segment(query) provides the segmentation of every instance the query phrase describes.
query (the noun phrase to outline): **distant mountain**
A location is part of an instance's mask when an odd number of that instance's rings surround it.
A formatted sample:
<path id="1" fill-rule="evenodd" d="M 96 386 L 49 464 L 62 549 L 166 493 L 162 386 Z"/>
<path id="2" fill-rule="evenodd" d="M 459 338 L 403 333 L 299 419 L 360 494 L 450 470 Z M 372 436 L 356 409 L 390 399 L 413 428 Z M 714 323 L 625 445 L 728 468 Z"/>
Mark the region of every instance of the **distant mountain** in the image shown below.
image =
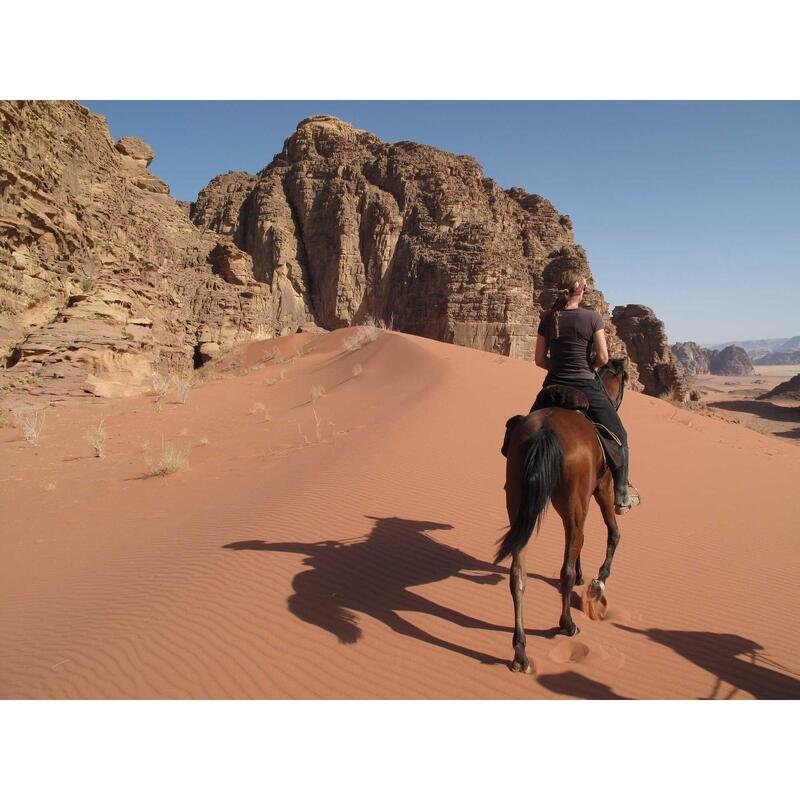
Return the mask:
<path id="1" fill-rule="evenodd" d="M 704 344 L 699 346 L 708 349 L 716 349 L 720 350 L 731 345 L 735 345 L 745 350 L 751 358 L 758 358 L 771 353 L 784 352 L 789 352 L 800 349 L 800 336 L 796 336 L 789 338 L 783 338 L 752 340 L 737 340 L 714 344 Z"/>
<path id="2" fill-rule="evenodd" d="M 778 351 L 766 354 L 752 361 L 755 366 L 768 365 L 789 365 L 800 364 L 800 349 L 789 351 Z"/>

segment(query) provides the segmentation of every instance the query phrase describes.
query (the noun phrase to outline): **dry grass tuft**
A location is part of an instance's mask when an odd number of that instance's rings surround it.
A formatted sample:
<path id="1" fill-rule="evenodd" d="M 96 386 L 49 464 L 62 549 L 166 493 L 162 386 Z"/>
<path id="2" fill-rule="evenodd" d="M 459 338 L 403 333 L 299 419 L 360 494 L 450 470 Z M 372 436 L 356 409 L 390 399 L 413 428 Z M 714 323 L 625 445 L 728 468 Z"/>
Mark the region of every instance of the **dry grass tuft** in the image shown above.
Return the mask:
<path id="1" fill-rule="evenodd" d="M 310 391 L 311 401 L 313 403 L 321 397 L 325 396 L 326 392 L 325 387 L 319 384 L 314 384 L 316 385 L 312 386 Z"/>
<path id="2" fill-rule="evenodd" d="M 44 487 L 45 491 L 54 491 L 57 487 L 56 483 L 54 482 L 50 482 Z"/>
<path id="3" fill-rule="evenodd" d="M 278 376 L 273 376 L 268 379 L 265 383 L 269 386 L 282 382 L 286 380 L 286 375 L 285 370 L 281 370 Z"/>
<path id="4" fill-rule="evenodd" d="M 14 423 L 26 441 L 32 446 L 38 446 L 39 440 L 46 424 L 46 408 L 20 408 L 13 411 Z"/>
<path id="5" fill-rule="evenodd" d="M 370 328 L 374 328 L 382 330 L 393 330 L 393 314 L 391 314 L 389 320 L 379 319 L 376 318 L 372 315 L 368 315 L 361 324 L 365 327 Z"/>
<path id="6" fill-rule="evenodd" d="M 172 384 L 175 390 L 175 393 L 179 403 L 185 404 L 190 390 L 193 386 L 195 381 L 194 377 L 192 373 L 179 373 L 172 375 Z"/>
<path id="7" fill-rule="evenodd" d="M 91 445 L 94 451 L 95 457 L 101 458 L 105 457 L 105 445 L 107 437 L 107 433 L 104 427 L 105 418 L 101 418 L 96 427 L 86 430 L 86 436 L 87 442 Z"/>
<path id="8" fill-rule="evenodd" d="M 172 386 L 172 376 L 162 373 L 156 373 L 151 379 L 151 386 L 156 399 L 155 400 L 157 411 L 161 411 L 162 403 Z"/>
<path id="9" fill-rule="evenodd" d="M 265 412 L 266 408 L 264 404 L 260 402 L 255 402 L 250 409 L 248 413 L 252 415 Z"/>
<path id="10" fill-rule="evenodd" d="M 363 374 L 363 367 L 359 362 L 353 366 L 352 371 L 352 377 L 357 377 Z"/>
<path id="11" fill-rule="evenodd" d="M 209 444 L 209 438 L 205 436 L 199 440 L 199 444 L 203 446 L 205 446 Z"/>
<path id="12" fill-rule="evenodd" d="M 149 451 L 149 446 L 145 451 L 145 461 L 148 471 L 148 476 L 152 477 L 165 476 L 178 471 L 188 466 L 188 454 L 173 444 L 162 440 L 162 445 L 161 452 L 157 460 L 153 459 Z"/>
<path id="13" fill-rule="evenodd" d="M 359 330 L 343 341 L 344 349 L 349 352 L 353 352 L 358 350 L 365 345 L 375 340 L 378 336 L 378 329 L 374 327 L 364 327 Z"/>

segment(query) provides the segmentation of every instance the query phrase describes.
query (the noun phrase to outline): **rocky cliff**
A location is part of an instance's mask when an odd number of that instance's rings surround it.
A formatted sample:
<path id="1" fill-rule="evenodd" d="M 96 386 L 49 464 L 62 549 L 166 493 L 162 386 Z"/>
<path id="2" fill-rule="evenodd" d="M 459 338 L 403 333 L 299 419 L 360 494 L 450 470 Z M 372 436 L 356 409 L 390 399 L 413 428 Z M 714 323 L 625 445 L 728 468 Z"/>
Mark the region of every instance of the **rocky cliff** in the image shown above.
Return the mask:
<path id="1" fill-rule="evenodd" d="M 707 373 L 718 375 L 748 375 L 754 373 L 753 364 L 744 348 L 734 345 L 730 345 L 720 350 L 703 348 L 692 342 L 678 343 L 672 346 L 671 350 L 688 376 Z M 772 361 L 758 361 L 758 363 L 795 363 L 791 361 Z"/>
<path id="2" fill-rule="evenodd" d="M 198 227 L 189 220 L 188 211 L 169 196 L 167 185 L 148 170 L 155 153 L 143 141 L 127 137 L 113 142 L 104 119 L 71 102 L 0 102 L 0 361 L 4 366 L 0 383 L 5 390 L 56 397 L 88 393 L 100 395 L 133 394 L 147 387 L 155 369 L 186 369 L 222 348 L 240 341 L 281 333 L 279 308 L 286 302 L 280 291 L 254 279 L 249 256 L 229 247 L 228 240 Z"/>
<path id="3" fill-rule="evenodd" d="M 604 316 L 612 356 L 627 356 L 600 291 L 596 288 L 584 250 L 575 243 L 571 221 L 542 197 L 517 189 L 504 190 L 485 177 L 476 160 L 410 142 L 390 144 L 333 117 L 316 117 L 302 121 L 276 158 L 256 176 L 232 172 L 214 179 L 192 204 L 174 201 L 165 183 L 149 170 L 155 154 L 147 144 L 130 136 L 113 142 L 104 119 L 71 102 L 1 102 L 0 107 L 0 355 L 0 387 L 55 398 L 88 393 L 106 396 L 135 393 L 147 388 L 155 370 L 187 370 L 240 341 L 284 334 L 314 323 L 329 329 L 374 318 L 391 322 L 398 330 L 531 360 L 541 310 L 551 305 L 561 273 L 575 268 L 588 278 L 585 301 Z M 635 388 L 637 366 L 630 365 Z"/>
<path id="4" fill-rule="evenodd" d="M 630 358 L 637 366 L 640 380 L 646 393 L 662 398 L 683 401 L 688 399 L 692 388 L 681 366 L 669 346 L 663 322 L 656 317 L 652 309 L 642 305 L 635 304 L 614 307 L 612 318 L 618 333 L 626 345 Z"/>
<path id="5" fill-rule="evenodd" d="M 712 374 L 721 375 L 748 375 L 754 373 L 754 369 L 749 357 L 744 349 L 735 345 L 731 345 L 719 351 L 712 351 L 709 359 L 710 363 L 709 367 Z"/>
<path id="6" fill-rule="evenodd" d="M 689 341 L 675 343 L 671 348 L 673 354 L 681 365 L 686 375 L 691 376 L 709 373 L 710 369 L 710 351 L 701 347 L 695 342 Z"/>
<path id="7" fill-rule="evenodd" d="M 609 320 L 608 307 L 594 283 L 584 249 L 575 243 L 571 221 L 542 197 L 517 189 L 505 191 L 485 176 L 477 161 L 411 142 L 387 143 L 334 117 L 319 116 L 302 121 L 276 157 L 256 176 L 236 172 L 216 177 L 201 193 L 192 207 L 191 218 L 199 226 L 225 236 L 252 258 L 252 278 L 269 286 L 279 282 L 292 289 L 292 303 L 282 310 L 288 317 L 306 315 L 330 329 L 373 318 L 388 321 L 401 331 L 532 360 L 539 314 L 552 304 L 558 279 L 566 269 L 577 269 L 588 278 L 586 301 L 606 319 L 612 355 L 625 356 L 625 350 Z"/>

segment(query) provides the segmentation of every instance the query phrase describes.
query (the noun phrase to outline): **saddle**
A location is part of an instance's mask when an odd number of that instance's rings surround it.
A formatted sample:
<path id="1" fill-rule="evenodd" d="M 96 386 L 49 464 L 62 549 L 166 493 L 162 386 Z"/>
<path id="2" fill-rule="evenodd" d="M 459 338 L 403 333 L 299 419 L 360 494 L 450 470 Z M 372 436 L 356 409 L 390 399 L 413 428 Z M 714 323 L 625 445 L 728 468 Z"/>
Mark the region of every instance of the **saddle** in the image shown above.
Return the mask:
<path id="1" fill-rule="evenodd" d="M 605 426 L 590 419 L 586 415 L 589 408 L 588 400 L 583 392 L 573 387 L 555 384 L 542 388 L 529 413 L 533 413 L 534 409 L 538 410 L 553 407 L 557 407 L 582 413 L 593 426 L 604 456 L 605 466 L 610 465 L 616 468 L 622 466 L 621 448 L 622 444 L 618 437 Z M 512 431 L 525 417 L 521 415 L 515 415 L 506 422 L 506 431 L 501 451 L 503 456 L 507 456 L 508 442 Z"/>

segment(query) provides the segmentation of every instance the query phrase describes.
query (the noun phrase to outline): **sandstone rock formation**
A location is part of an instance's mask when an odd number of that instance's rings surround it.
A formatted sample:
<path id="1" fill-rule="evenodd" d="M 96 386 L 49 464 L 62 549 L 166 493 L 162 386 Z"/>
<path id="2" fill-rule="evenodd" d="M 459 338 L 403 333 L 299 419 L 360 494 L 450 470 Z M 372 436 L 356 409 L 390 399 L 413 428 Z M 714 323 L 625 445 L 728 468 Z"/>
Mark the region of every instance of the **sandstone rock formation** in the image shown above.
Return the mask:
<path id="1" fill-rule="evenodd" d="M 696 343 L 692 341 L 686 342 L 679 342 L 670 347 L 673 353 L 681 365 L 686 375 L 691 376 L 709 373 L 710 369 L 710 351 L 701 347 Z"/>
<path id="2" fill-rule="evenodd" d="M 0 102 L 0 362 L 6 367 L 0 375 L 2 387 L 55 398 L 87 392 L 102 395 L 137 393 L 147 386 L 154 369 L 187 369 L 202 359 L 202 349 L 224 348 L 240 341 L 292 331 L 310 319 L 292 298 L 253 278 L 249 257 L 212 232 L 199 230 L 168 192 L 168 187 L 147 169 L 154 152 L 143 141 L 127 137 L 113 143 L 104 119 L 71 102 Z M 289 307 L 300 311 L 293 319 L 280 311 Z"/>
<path id="3" fill-rule="evenodd" d="M 201 193 L 191 209 L 192 221 L 225 237 L 252 257 L 252 276 L 260 283 L 284 285 L 292 301 L 284 311 L 291 316 L 305 313 L 328 330 L 371 318 L 389 320 L 401 331 L 532 360 L 537 326 L 542 309 L 551 306 L 562 272 L 574 267 L 588 278 L 587 302 L 605 317 L 612 356 L 626 356 L 609 318 L 607 304 L 595 286 L 584 250 L 574 242 L 571 221 L 543 198 L 520 189 L 503 190 L 484 175 L 477 161 L 411 142 L 389 144 L 334 117 L 318 116 L 302 121 L 276 158 L 255 177 L 238 171 L 216 177 Z"/>
<path id="4" fill-rule="evenodd" d="M 646 393 L 662 398 L 684 401 L 688 398 L 692 388 L 680 364 L 670 349 L 662 321 L 657 318 L 651 308 L 642 305 L 635 304 L 614 307 L 612 317 L 618 333 L 626 345 L 630 358 L 637 366 L 640 380 Z"/>
<path id="5" fill-rule="evenodd" d="M 731 345 L 719 351 L 712 351 L 709 361 L 709 369 L 712 374 L 721 375 L 748 375 L 754 373 L 754 369 L 749 357 L 744 349 L 735 345 Z"/>
<path id="6" fill-rule="evenodd" d="M 758 399 L 767 400 L 787 400 L 800 402 L 800 373 L 776 386 L 770 391 L 758 397 Z"/>
<path id="7" fill-rule="evenodd" d="M 315 117 L 301 122 L 280 153 L 257 176 L 232 172 L 214 179 L 192 204 L 175 202 L 165 183 L 148 170 L 155 153 L 145 142 L 129 136 L 113 142 L 104 120 L 72 102 L 1 102 L 0 107 L 0 351 L 0 387 L 54 398 L 89 393 L 106 396 L 139 392 L 147 387 L 154 371 L 195 367 L 237 342 L 290 333 L 304 326 L 338 327 L 373 317 L 406 332 L 531 360 L 540 313 L 552 303 L 559 278 L 566 269 L 578 269 L 588 280 L 586 299 L 606 320 L 611 355 L 627 356 L 604 299 L 595 286 L 584 250 L 574 242 L 571 221 L 542 197 L 517 189 L 505 191 L 484 176 L 476 160 L 410 142 L 390 144 L 333 117 Z M 635 364 L 629 366 L 637 388 Z"/>
<path id="8" fill-rule="evenodd" d="M 709 349 L 701 347 L 694 342 L 679 342 L 672 346 L 672 351 L 687 375 L 694 375 L 708 373 L 719 375 L 746 375 L 754 373 L 753 365 L 746 351 L 741 347 L 734 345 L 730 345 L 720 350 Z M 777 363 L 772 361 L 760 363 Z M 794 363 L 792 362 L 777 362 L 781 363 Z"/>

